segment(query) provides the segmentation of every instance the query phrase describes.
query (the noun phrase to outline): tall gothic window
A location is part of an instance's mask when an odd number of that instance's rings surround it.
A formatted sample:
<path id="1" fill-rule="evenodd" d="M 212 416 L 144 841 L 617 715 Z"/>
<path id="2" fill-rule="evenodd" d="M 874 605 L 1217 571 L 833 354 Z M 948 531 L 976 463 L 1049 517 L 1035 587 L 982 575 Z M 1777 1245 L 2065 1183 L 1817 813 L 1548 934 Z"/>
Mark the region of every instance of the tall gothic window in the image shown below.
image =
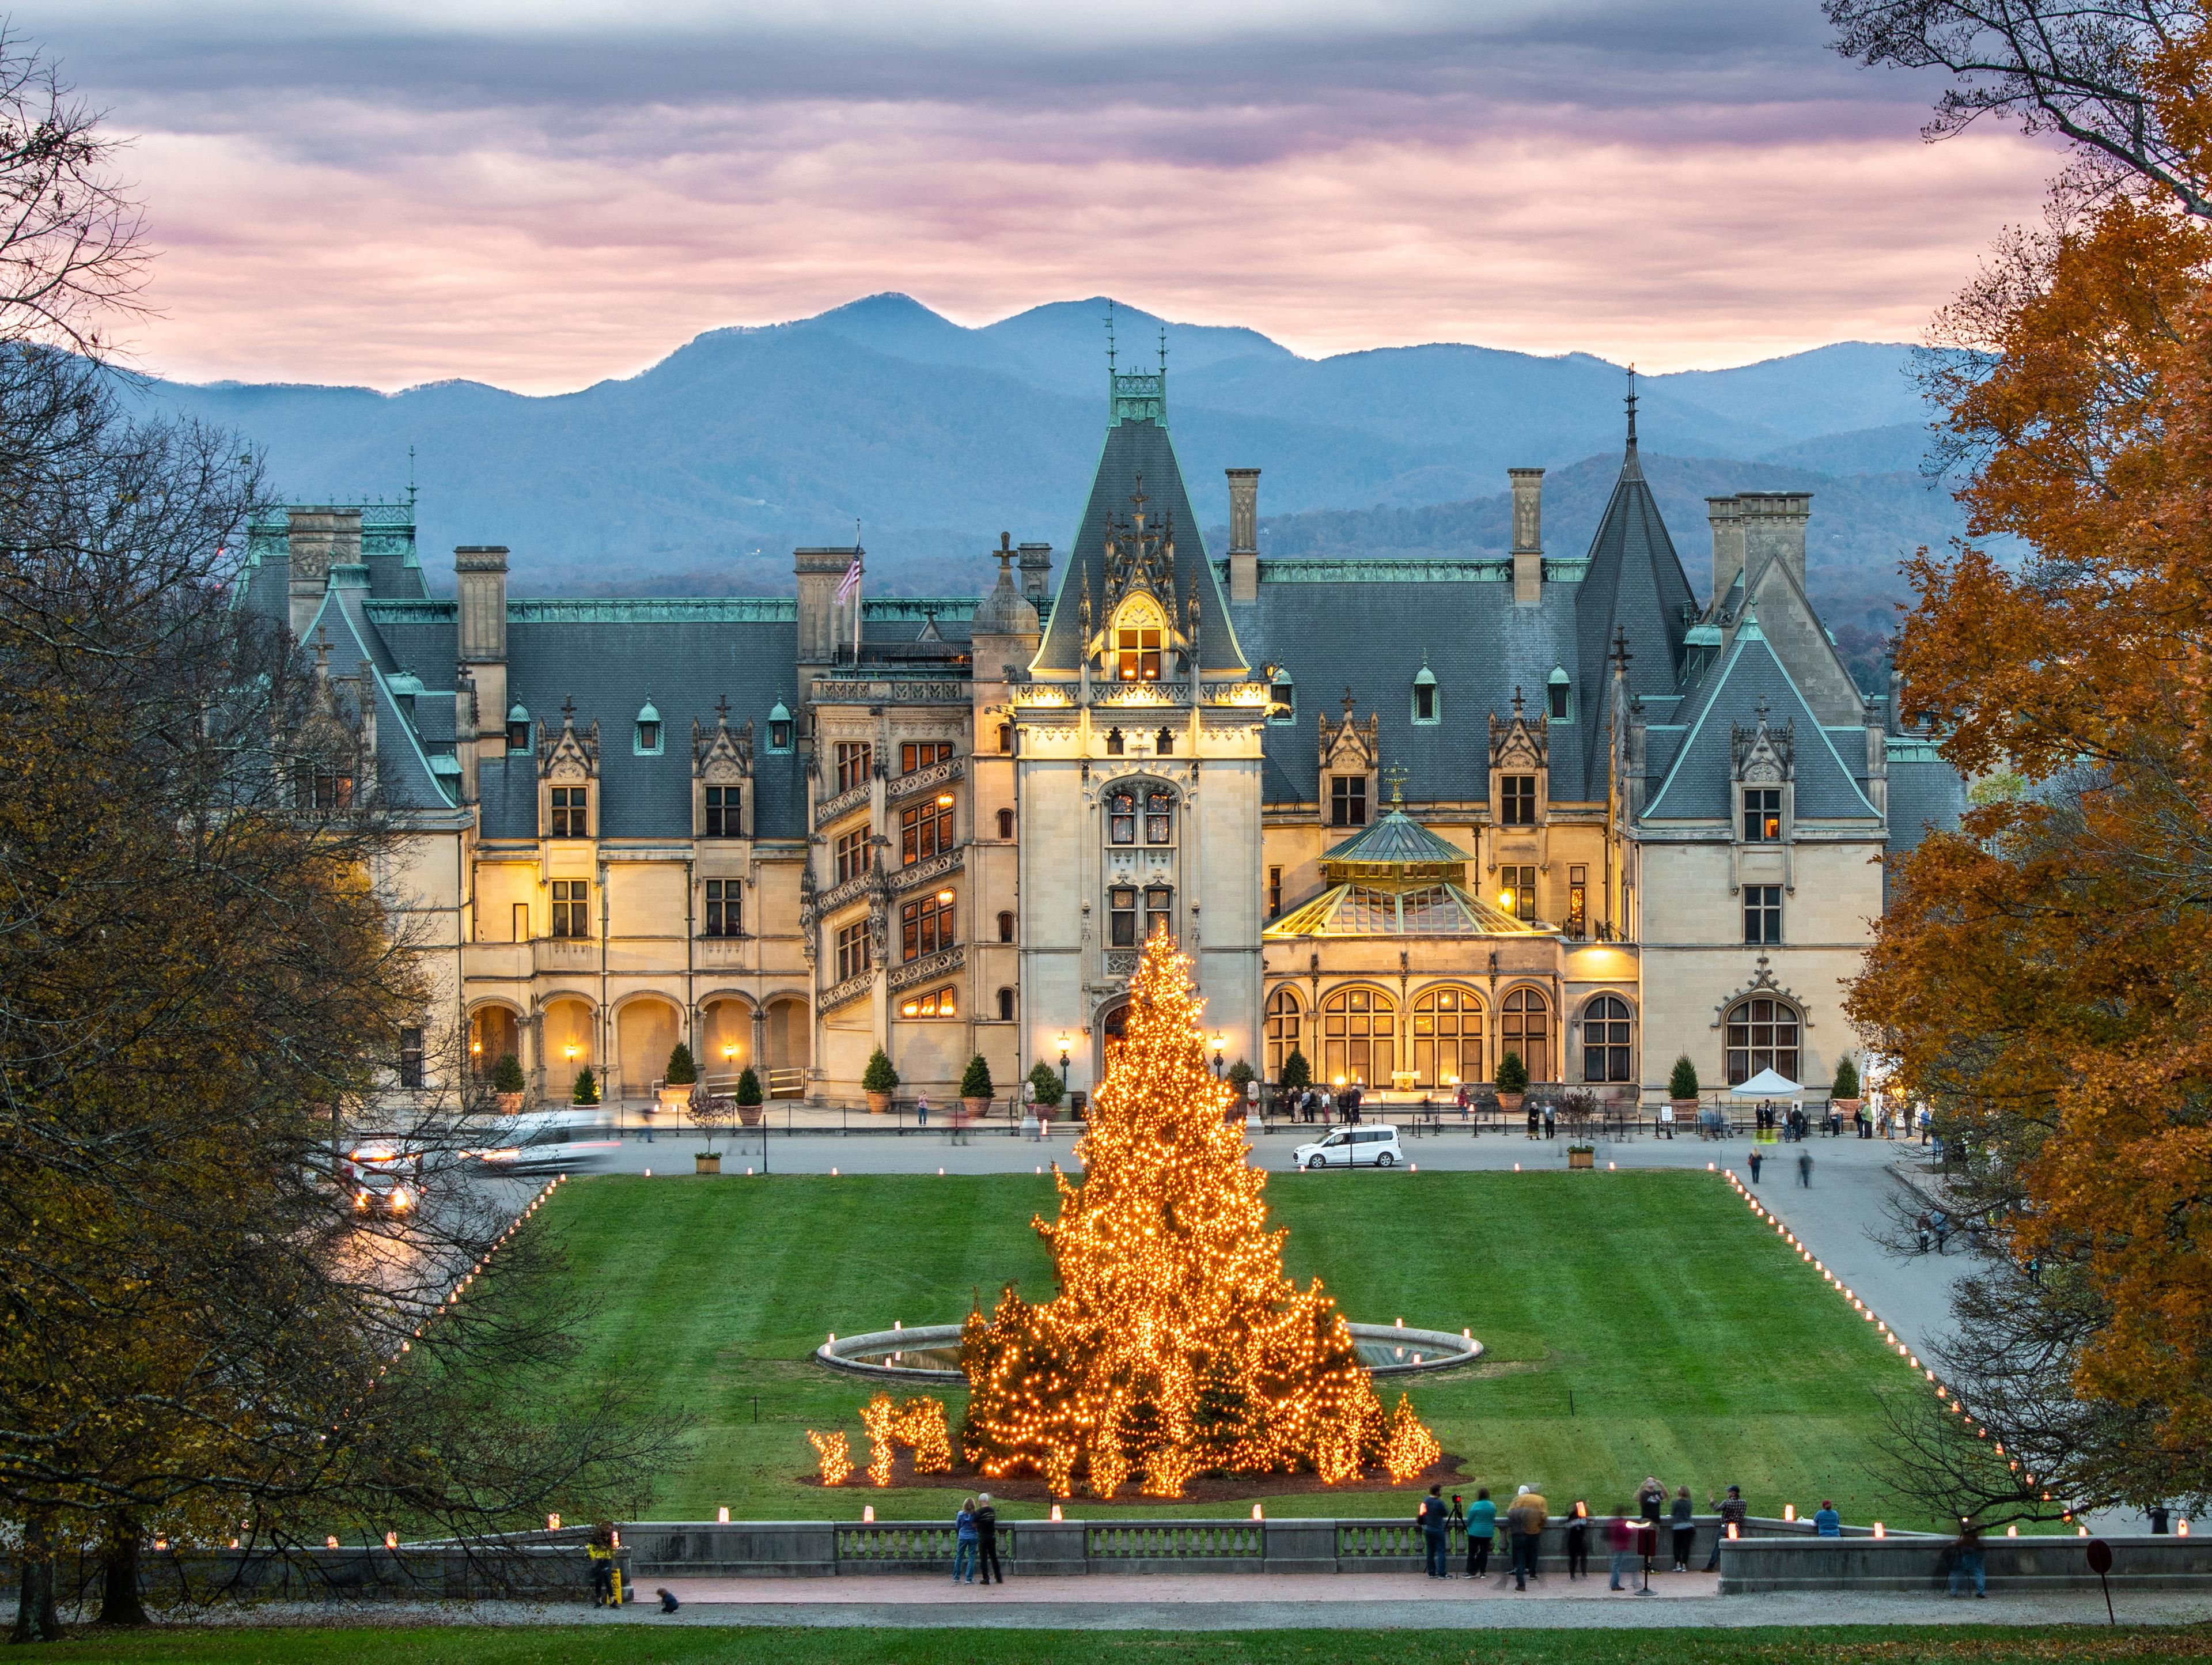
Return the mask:
<path id="1" fill-rule="evenodd" d="M 1278 987 L 1268 999 L 1266 1009 L 1267 1042 L 1267 1077 L 1270 1081 L 1280 1080 L 1285 1061 L 1292 1051 L 1301 1049 L 1302 1010 L 1295 990 L 1287 985 Z"/>
<path id="2" fill-rule="evenodd" d="M 588 836 L 588 788 L 555 787 L 550 790 L 551 822 L 550 836 L 558 839 L 581 839 Z"/>
<path id="3" fill-rule="evenodd" d="M 1801 1015 L 1785 1001 L 1766 996 L 1756 996 L 1740 1002 L 1727 1013 L 1725 1030 L 1725 1063 L 1728 1085 L 1736 1086 L 1770 1067 L 1793 1082 L 1798 1079 Z"/>
<path id="4" fill-rule="evenodd" d="M 1324 1000 L 1322 1010 L 1322 1073 L 1332 1085 L 1359 1081 L 1370 1087 L 1389 1084 L 1395 1055 L 1395 1003 L 1386 994 L 1363 987 L 1336 990 Z"/>
<path id="5" fill-rule="evenodd" d="M 866 973 L 872 968 L 868 921 L 863 919 L 838 930 L 836 938 L 836 976 L 841 981 Z"/>
<path id="6" fill-rule="evenodd" d="M 862 784 L 870 778 L 872 764 L 872 744 L 868 742 L 838 742 L 835 747 L 836 791 L 841 793 Z"/>
<path id="7" fill-rule="evenodd" d="M 1501 1052 L 1518 1053 L 1532 1082 L 1550 1079 L 1550 1018 L 1547 1001 L 1541 991 L 1523 987 L 1509 993 L 1504 1002 L 1500 1042 Z"/>
<path id="8" fill-rule="evenodd" d="M 704 836 L 710 838 L 737 837 L 741 836 L 741 807 L 742 788 L 736 786 L 708 786 L 704 788 Z"/>
<path id="9" fill-rule="evenodd" d="M 1592 1083 L 1625 1083 L 1631 1079 L 1631 1018 L 1629 1006 L 1618 997 L 1601 994 L 1584 1006 L 1582 1036 L 1584 1052 L 1583 1080 Z"/>
<path id="10" fill-rule="evenodd" d="M 910 865 L 951 849 L 954 843 L 954 800 L 951 793 L 941 793 L 933 800 L 901 811 L 902 865 Z"/>
<path id="11" fill-rule="evenodd" d="M 1412 1064 L 1420 1086 L 1443 1087 L 1483 1079 L 1484 1010 L 1480 998 L 1471 989 L 1448 987 L 1426 990 L 1415 1000 L 1412 1020 Z"/>
<path id="12" fill-rule="evenodd" d="M 1146 606 L 1133 605 L 1124 610 L 1116 623 L 1114 646 L 1116 678 L 1124 682 L 1158 682 L 1161 678 L 1163 630 L 1159 613 Z"/>
<path id="13" fill-rule="evenodd" d="M 1775 842 L 1782 839 L 1782 794 L 1780 787 L 1746 787 L 1743 792 L 1743 841 L 1748 842 Z"/>
<path id="14" fill-rule="evenodd" d="M 709 937 L 734 937 L 742 934 L 742 881 L 735 879 L 707 879 L 705 883 L 705 934 Z"/>
<path id="15" fill-rule="evenodd" d="M 1536 821 L 1536 781 L 1533 775 L 1512 775 L 1500 776 L 1501 800 L 1500 824 L 1507 826 L 1534 826 Z"/>
<path id="16" fill-rule="evenodd" d="M 1364 775 L 1337 775 L 1331 778 L 1330 820 L 1332 826 L 1364 827 L 1367 821 L 1367 783 Z"/>
<path id="17" fill-rule="evenodd" d="M 1778 885 L 1745 885 L 1743 890 L 1744 943 L 1750 945 L 1779 945 L 1782 940 L 1783 886 Z"/>
<path id="18" fill-rule="evenodd" d="M 1117 845 L 1133 844 L 1136 841 L 1137 796 L 1133 789 L 1122 787 L 1109 793 L 1107 801 L 1109 842 Z"/>

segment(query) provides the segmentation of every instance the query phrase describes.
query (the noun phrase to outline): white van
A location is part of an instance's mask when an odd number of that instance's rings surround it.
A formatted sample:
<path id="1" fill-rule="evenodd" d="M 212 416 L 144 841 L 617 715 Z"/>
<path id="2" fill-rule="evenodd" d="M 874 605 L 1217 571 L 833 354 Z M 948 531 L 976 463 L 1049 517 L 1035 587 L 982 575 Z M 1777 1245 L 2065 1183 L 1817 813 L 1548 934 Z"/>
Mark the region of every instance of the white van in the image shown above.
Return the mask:
<path id="1" fill-rule="evenodd" d="M 1330 1165 L 1392 1167 L 1403 1159 L 1396 1127 L 1387 1125 L 1364 1125 L 1336 1128 L 1319 1141 L 1298 1145 L 1293 1152 L 1293 1167 L 1316 1170 Z"/>
<path id="2" fill-rule="evenodd" d="M 483 1173 L 494 1175 L 538 1175 L 586 1170 L 610 1163 L 621 1152 L 622 1145 L 613 1112 L 601 1108 L 587 1107 L 538 1111 L 517 1115 L 503 1132 L 504 1143 L 465 1152 Z"/>

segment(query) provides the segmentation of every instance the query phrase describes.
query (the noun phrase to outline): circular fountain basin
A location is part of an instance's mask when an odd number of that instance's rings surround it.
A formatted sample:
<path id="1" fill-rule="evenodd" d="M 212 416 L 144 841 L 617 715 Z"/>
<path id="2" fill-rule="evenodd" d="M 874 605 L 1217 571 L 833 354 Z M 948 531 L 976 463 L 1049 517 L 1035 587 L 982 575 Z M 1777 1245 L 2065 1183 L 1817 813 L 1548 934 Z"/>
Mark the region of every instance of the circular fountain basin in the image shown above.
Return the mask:
<path id="1" fill-rule="evenodd" d="M 948 1384 L 963 1382 L 957 1355 L 962 1327 L 957 1324 L 909 1327 L 835 1337 L 814 1350 L 815 1360 L 830 1368 L 879 1380 Z M 1348 1325 L 1362 1364 L 1375 1376 L 1389 1376 L 1448 1369 L 1472 1363 L 1484 1352 L 1481 1342 L 1462 1334 L 1353 1322 Z"/>

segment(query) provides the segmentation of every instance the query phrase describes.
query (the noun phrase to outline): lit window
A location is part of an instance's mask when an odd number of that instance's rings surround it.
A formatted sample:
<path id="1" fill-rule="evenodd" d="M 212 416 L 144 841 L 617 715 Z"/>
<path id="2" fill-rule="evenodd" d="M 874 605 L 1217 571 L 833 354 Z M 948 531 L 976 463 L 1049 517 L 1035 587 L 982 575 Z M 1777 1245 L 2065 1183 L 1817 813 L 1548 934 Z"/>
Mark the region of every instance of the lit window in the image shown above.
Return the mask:
<path id="1" fill-rule="evenodd" d="M 954 848 L 953 805 L 934 800 L 901 811 L 902 865 L 910 865 Z"/>
<path id="2" fill-rule="evenodd" d="M 1569 870 L 1568 902 L 1566 924 L 1567 934 L 1572 937 L 1581 937 L 1587 933 L 1587 890 L 1586 866 L 1574 864 Z"/>
<path id="3" fill-rule="evenodd" d="M 1173 842 L 1172 797 L 1164 790 L 1152 790 L 1146 793 L 1146 842 L 1149 845 L 1165 845 Z"/>
<path id="4" fill-rule="evenodd" d="M 841 794 L 863 784 L 869 779 L 872 766 L 872 744 L 866 742 L 839 742 L 835 748 L 836 792 Z"/>
<path id="5" fill-rule="evenodd" d="M 1295 990 L 1286 986 L 1278 987 L 1269 997 L 1267 1006 L 1267 1076 L 1270 1080 L 1279 1080 L 1285 1060 L 1291 1052 L 1300 1049 L 1302 1012 Z"/>
<path id="6" fill-rule="evenodd" d="M 1137 889 L 1133 886 L 1117 886 L 1109 890 L 1109 944 L 1115 948 L 1133 948 L 1138 941 Z"/>
<path id="7" fill-rule="evenodd" d="M 1537 868 L 1534 865 L 1518 866 L 1506 865 L 1498 869 L 1498 906 L 1523 921 L 1534 921 L 1536 917 Z"/>
<path id="8" fill-rule="evenodd" d="M 902 910 L 902 945 L 903 960 L 913 961 L 954 946 L 957 940 L 957 900 L 950 891 L 942 891 L 905 904 Z"/>
<path id="9" fill-rule="evenodd" d="M 953 747 L 951 742 L 907 742 L 901 744 L 901 774 L 909 774 L 950 759 L 953 754 Z"/>
<path id="10" fill-rule="evenodd" d="M 1174 932 L 1172 912 L 1172 890 L 1167 886 L 1151 886 L 1146 891 L 1145 935 L 1148 939 L 1157 932 L 1164 931 L 1172 938 Z"/>
<path id="11" fill-rule="evenodd" d="M 1109 843 L 1118 845 L 1133 844 L 1136 841 L 1136 795 L 1133 790 L 1122 788 L 1109 793 L 1107 802 Z"/>
<path id="12" fill-rule="evenodd" d="M 834 846 L 836 881 L 841 884 L 869 872 L 872 865 L 872 836 L 866 827 L 837 837 Z"/>
<path id="13" fill-rule="evenodd" d="M 1270 917 L 1279 915 L 1281 909 L 1281 869 L 1279 866 L 1273 866 L 1269 867 L 1267 912 Z"/>
<path id="14" fill-rule="evenodd" d="M 945 987 L 918 996 L 908 996 L 901 1002 L 900 1013 L 903 1018 L 952 1018 L 957 1016 L 957 1004 L 955 988 Z"/>
<path id="15" fill-rule="evenodd" d="M 1117 679 L 1125 682 L 1158 682 L 1161 674 L 1162 629 L 1157 614 L 1134 610 L 1124 616 L 1126 622 L 1117 627 L 1115 643 Z"/>
<path id="16" fill-rule="evenodd" d="M 1513 991 L 1505 997 L 1501 1030 L 1501 1052 L 1518 1053 L 1532 1082 L 1549 1079 L 1550 1027 L 1548 1005 L 1540 991 L 1525 987 Z"/>
<path id="17" fill-rule="evenodd" d="M 1778 787 L 1747 788 L 1743 792 L 1743 841 L 1748 842 L 1778 842 L 1782 837 L 1781 789 Z"/>

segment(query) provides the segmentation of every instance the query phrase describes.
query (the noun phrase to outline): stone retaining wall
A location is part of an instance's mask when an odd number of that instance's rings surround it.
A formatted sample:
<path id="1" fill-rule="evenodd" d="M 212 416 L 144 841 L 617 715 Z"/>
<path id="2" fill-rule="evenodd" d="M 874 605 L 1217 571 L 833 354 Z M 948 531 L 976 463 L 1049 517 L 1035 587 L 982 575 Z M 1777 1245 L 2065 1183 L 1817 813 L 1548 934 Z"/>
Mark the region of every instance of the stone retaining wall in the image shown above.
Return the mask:
<path id="1" fill-rule="evenodd" d="M 593 1584 L 590 1562 L 583 1545 L 507 1543 L 465 1547 L 449 1545 L 295 1549 L 291 1551 L 199 1549 L 145 1550 L 141 1559 L 141 1590 L 148 1606 L 159 1608 L 222 1600 L 307 1601 L 323 1600 L 459 1601 L 512 1599 L 546 1601 L 588 1601 Z M 57 1564 L 63 1604 L 97 1604 L 102 1569 L 96 1556 L 64 1554 Z M 9 1560 L 0 1598 L 12 1602 L 17 1565 Z M 616 1559 L 627 1586 L 634 1575 L 627 1548 Z"/>
<path id="2" fill-rule="evenodd" d="M 1951 1540 L 1942 1537 L 1776 1540 L 1753 1536 L 1722 1547 L 1720 1591 L 1724 1595 L 1801 1590 L 1939 1591 L 1947 1589 L 1953 1559 Z M 2087 1563 L 2087 1540 L 2076 1536 L 2027 1535 L 1983 1539 L 1984 1575 L 1990 1594 L 2099 1589 L 2100 1580 Z M 2110 1581 L 2113 1591 L 2212 1588 L 2212 1538 L 2145 1535 L 2106 1538 L 2114 1555 Z"/>

